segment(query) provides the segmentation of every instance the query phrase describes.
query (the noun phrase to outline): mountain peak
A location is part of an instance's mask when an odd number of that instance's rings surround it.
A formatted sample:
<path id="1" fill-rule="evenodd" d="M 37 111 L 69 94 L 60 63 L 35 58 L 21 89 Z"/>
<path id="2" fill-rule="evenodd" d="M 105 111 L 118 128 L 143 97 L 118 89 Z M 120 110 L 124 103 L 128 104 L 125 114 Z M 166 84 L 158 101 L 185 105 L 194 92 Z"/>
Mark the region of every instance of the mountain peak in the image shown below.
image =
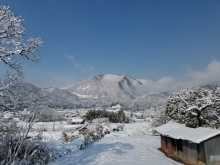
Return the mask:
<path id="1" fill-rule="evenodd" d="M 103 75 L 98 75 L 91 78 L 87 80 L 80 82 L 74 86 L 67 88 L 69 87 L 62 88 L 76 94 L 83 95 L 92 95 L 96 97 L 97 97 L 97 95 L 101 97 L 105 96 L 106 97 L 115 98 L 132 99 L 140 95 L 138 91 L 138 90 L 135 89 L 140 87 L 139 86 L 143 84 L 137 80 L 136 79 L 126 75 L 110 74 L 101 74 Z"/>

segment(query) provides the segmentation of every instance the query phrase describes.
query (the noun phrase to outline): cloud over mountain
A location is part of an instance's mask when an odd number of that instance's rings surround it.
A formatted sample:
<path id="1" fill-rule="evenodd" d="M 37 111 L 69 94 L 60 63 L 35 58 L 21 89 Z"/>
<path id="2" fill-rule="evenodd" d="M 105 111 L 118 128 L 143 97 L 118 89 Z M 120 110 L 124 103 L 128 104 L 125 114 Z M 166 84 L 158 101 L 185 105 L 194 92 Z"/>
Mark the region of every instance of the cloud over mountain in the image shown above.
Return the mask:
<path id="1" fill-rule="evenodd" d="M 188 79 L 189 77 L 189 83 L 190 83 L 194 85 L 207 85 L 212 84 L 210 85 L 216 84 L 220 84 L 220 62 L 215 60 L 213 61 L 207 65 L 207 67 L 202 71 L 198 71 L 191 69 L 190 68 L 187 74 Z"/>

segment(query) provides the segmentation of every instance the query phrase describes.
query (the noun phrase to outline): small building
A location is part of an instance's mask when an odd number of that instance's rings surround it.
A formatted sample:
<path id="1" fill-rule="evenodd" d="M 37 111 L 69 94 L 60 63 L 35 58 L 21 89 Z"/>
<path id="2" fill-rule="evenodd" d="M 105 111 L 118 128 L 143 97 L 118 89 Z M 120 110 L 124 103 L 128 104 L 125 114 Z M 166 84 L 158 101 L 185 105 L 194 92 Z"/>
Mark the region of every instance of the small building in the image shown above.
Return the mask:
<path id="1" fill-rule="evenodd" d="M 172 157 L 180 158 L 183 162 L 194 165 L 220 165 L 220 130 L 218 130 L 207 128 L 200 127 L 198 128 L 191 128 L 184 126 L 184 125 L 172 122 L 163 125 L 156 128 L 154 129 L 160 134 L 161 138 L 161 147 L 160 149 L 168 155 Z"/>
<path id="2" fill-rule="evenodd" d="M 70 124 L 84 124 L 85 122 L 85 120 L 80 118 L 70 118 L 70 120 L 69 118 L 67 122 Z"/>
<path id="3" fill-rule="evenodd" d="M 94 132 L 95 130 L 94 126 L 89 124 L 85 124 L 87 125 L 84 125 L 78 129 L 77 130 L 82 134 L 88 134 L 90 132 Z"/>
<path id="4" fill-rule="evenodd" d="M 64 117 L 75 117 L 79 116 L 79 115 L 78 111 L 68 110 L 62 111 L 63 113 L 62 112 L 63 116 Z"/>

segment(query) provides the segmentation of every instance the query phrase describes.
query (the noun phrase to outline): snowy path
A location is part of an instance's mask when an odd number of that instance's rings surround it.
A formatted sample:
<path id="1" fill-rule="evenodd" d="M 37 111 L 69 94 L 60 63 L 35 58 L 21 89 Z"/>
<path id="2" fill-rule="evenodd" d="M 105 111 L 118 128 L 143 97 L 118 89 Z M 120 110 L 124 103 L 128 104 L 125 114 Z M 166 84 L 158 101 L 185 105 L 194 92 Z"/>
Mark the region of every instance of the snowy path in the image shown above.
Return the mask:
<path id="1" fill-rule="evenodd" d="M 151 135 L 146 135 L 141 131 L 136 128 L 135 129 L 131 127 L 132 128 L 128 128 L 124 131 L 112 134 L 94 143 L 89 145 L 86 149 L 74 152 L 71 154 L 66 156 L 59 159 L 55 162 L 51 163 L 51 165 L 113 165 L 111 164 L 120 165 L 165 165 L 163 164 L 170 165 L 180 165 L 180 164 L 166 157 L 157 149 L 160 144 L 159 137 L 149 136 Z"/>

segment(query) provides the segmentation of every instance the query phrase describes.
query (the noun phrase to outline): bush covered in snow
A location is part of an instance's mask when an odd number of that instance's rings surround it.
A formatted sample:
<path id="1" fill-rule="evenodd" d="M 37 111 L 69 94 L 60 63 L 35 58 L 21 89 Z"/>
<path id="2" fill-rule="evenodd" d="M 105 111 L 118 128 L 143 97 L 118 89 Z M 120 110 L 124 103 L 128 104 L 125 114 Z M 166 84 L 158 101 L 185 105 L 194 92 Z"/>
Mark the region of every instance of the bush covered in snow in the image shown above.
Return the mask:
<path id="1" fill-rule="evenodd" d="M 160 126 L 166 123 L 165 116 L 165 112 L 166 111 L 162 110 L 161 111 L 154 115 L 154 117 L 151 122 L 151 127 L 155 128 L 156 127 Z"/>
<path id="2" fill-rule="evenodd" d="M 92 122 L 95 127 L 95 130 L 98 135 L 104 136 L 105 134 L 109 134 L 110 132 L 110 123 L 108 118 L 101 118 L 97 119 L 94 119 Z"/>
<path id="3" fill-rule="evenodd" d="M 25 132 L 22 128 L 18 127 L 17 123 L 12 121 L 9 121 L 5 122 L 1 122 L 0 127 L 0 163 L 3 164 L 13 164 L 11 163 L 20 164 L 46 164 L 53 159 L 53 156 L 48 148 L 47 148 L 45 143 L 40 141 L 36 140 L 27 139 L 27 136 L 25 136 Z"/>
<path id="4" fill-rule="evenodd" d="M 64 143 L 71 142 L 79 137 L 79 134 L 72 134 L 69 132 L 63 132 L 62 134 L 62 138 Z"/>

